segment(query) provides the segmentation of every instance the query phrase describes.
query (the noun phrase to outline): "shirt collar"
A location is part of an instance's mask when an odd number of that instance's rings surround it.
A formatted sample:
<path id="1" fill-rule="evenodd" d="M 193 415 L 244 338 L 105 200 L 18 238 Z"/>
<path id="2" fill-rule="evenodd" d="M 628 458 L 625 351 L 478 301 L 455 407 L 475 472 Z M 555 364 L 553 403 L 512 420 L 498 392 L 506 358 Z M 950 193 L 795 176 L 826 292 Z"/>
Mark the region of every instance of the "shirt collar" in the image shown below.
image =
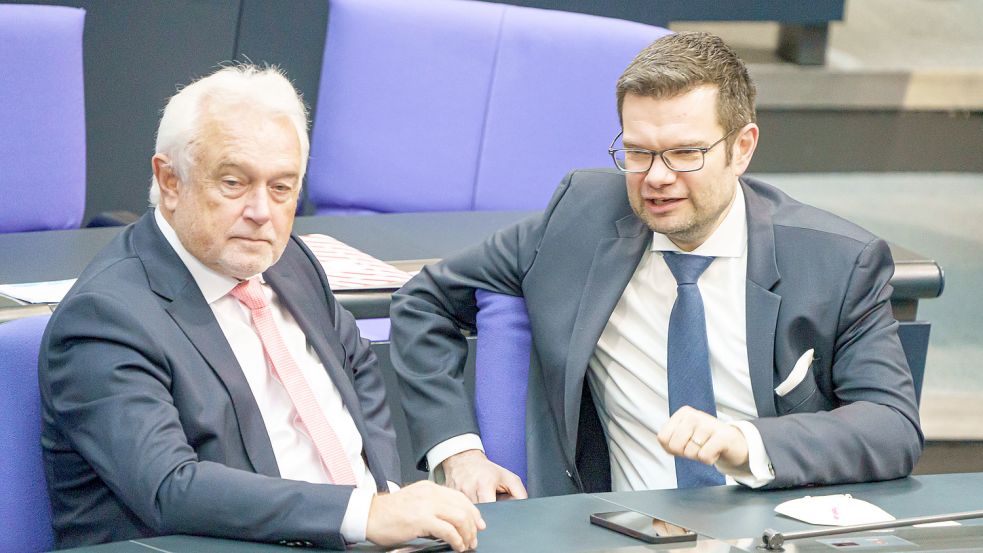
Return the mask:
<path id="1" fill-rule="evenodd" d="M 166 220 L 159 209 L 155 209 L 154 219 L 164 237 L 177 254 L 191 274 L 207 303 L 210 304 L 228 294 L 240 281 L 232 277 L 218 273 L 204 264 L 184 247 L 172 226 Z"/>
<path id="2" fill-rule="evenodd" d="M 725 218 L 714 232 L 701 245 L 691 252 L 686 252 L 691 254 L 718 257 L 741 257 L 745 252 L 747 245 L 747 220 L 743 188 L 738 184 L 733 201 Z M 651 251 L 681 251 L 679 247 L 663 234 L 653 232 Z"/>

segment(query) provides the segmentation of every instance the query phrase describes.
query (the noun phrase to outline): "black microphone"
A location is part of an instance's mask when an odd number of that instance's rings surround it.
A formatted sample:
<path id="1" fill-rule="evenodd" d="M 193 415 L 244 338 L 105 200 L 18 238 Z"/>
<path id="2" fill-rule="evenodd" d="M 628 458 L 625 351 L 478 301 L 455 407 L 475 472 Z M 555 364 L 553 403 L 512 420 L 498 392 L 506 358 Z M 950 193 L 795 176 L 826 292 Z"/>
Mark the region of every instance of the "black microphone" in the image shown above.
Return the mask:
<path id="1" fill-rule="evenodd" d="M 784 533 L 773 529 L 766 529 L 762 536 L 762 544 L 758 547 L 771 551 L 783 551 L 783 544 L 787 541 L 791 540 L 875 530 L 901 527 L 920 524 L 978 518 L 983 518 L 983 510 L 978 510 L 948 514 L 900 519 L 886 522 L 854 525 L 814 530 Z"/>

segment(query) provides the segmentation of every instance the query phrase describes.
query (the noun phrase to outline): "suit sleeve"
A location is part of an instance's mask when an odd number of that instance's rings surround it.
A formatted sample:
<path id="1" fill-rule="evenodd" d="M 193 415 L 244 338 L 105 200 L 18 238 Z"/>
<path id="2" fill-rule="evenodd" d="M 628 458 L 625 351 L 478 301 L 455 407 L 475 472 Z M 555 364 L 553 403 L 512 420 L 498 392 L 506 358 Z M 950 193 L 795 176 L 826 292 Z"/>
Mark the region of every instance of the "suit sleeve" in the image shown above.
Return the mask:
<path id="1" fill-rule="evenodd" d="M 46 355 L 42 356 L 40 378 L 46 413 L 98 476 L 142 522 L 158 534 L 194 534 L 263 541 L 308 540 L 327 547 L 344 549 L 340 526 L 352 492 L 352 487 L 308 483 L 264 476 L 218 463 L 199 460 L 183 429 L 182 418 L 198 414 L 177 412 L 172 395 L 173 380 L 165 347 L 156 340 L 152 327 L 120 300 L 96 293 L 79 293 L 59 308 L 48 330 Z"/>
<path id="2" fill-rule="evenodd" d="M 890 304 L 891 287 L 889 283 L 894 267 L 887 244 L 881 240 L 873 240 L 858 254 L 840 308 L 832 364 L 832 379 L 836 407 L 829 411 L 790 414 L 775 418 L 763 418 L 753 421 L 761 435 L 775 472 L 775 479 L 767 487 L 786 487 L 810 484 L 831 484 L 892 479 L 909 475 L 921 453 L 924 439 L 920 426 L 912 378 L 897 334 L 898 324 L 893 315 Z"/>
<path id="3" fill-rule="evenodd" d="M 482 242 L 423 270 L 393 295 L 390 314 L 392 322 L 391 341 L 392 362 L 400 380 L 402 399 L 418 469 L 427 470 L 425 455 L 435 445 L 458 435 L 479 432 L 470 395 L 466 391 L 463 376 L 468 350 L 464 329 L 474 331 L 477 308 L 474 293 L 477 288 L 514 296 L 522 296 L 522 280 L 534 260 L 537 248 L 549 223 L 551 213 L 562 199 L 573 176 L 571 172 L 559 186 L 545 212 L 498 231 Z"/>

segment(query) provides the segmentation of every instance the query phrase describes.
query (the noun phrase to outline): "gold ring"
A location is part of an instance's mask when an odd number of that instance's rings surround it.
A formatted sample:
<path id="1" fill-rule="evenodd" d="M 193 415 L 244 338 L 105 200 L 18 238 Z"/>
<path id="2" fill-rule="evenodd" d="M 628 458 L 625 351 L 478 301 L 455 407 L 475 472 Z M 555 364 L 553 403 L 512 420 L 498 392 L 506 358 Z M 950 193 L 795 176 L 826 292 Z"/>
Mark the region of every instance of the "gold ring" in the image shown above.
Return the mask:
<path id="1" fill-rule="evenodd" d="M 694 438 L 690 438 L 690 441 L 696 445 L 701 448 L 703 447 L 705 442 L 703 442 L 699 441 Z"/>

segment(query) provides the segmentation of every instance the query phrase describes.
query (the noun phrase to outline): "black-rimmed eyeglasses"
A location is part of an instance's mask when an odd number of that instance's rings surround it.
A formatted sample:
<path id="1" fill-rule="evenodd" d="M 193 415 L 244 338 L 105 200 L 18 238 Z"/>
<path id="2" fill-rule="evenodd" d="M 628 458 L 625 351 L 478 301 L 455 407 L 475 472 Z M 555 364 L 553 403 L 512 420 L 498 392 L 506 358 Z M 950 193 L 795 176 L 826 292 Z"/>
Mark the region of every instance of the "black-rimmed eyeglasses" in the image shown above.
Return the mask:
<path id="1" fill-rule="evenodd" d="M 733 129 L 715 142 L 705 147 L 688 147 L 674 148 L 658 151 L 636 148 L 613 148 L 624 132 L 616 136 L 608 150 L 618 169 L 625 173 L 644 173 L 649 171 L 653 165 L 656 156 L 660 157 L 667 168 L 675 172 L 691 172 L 698 171 L 704 167 L 706 153 L 733 134 L 738 129 Z"/>

